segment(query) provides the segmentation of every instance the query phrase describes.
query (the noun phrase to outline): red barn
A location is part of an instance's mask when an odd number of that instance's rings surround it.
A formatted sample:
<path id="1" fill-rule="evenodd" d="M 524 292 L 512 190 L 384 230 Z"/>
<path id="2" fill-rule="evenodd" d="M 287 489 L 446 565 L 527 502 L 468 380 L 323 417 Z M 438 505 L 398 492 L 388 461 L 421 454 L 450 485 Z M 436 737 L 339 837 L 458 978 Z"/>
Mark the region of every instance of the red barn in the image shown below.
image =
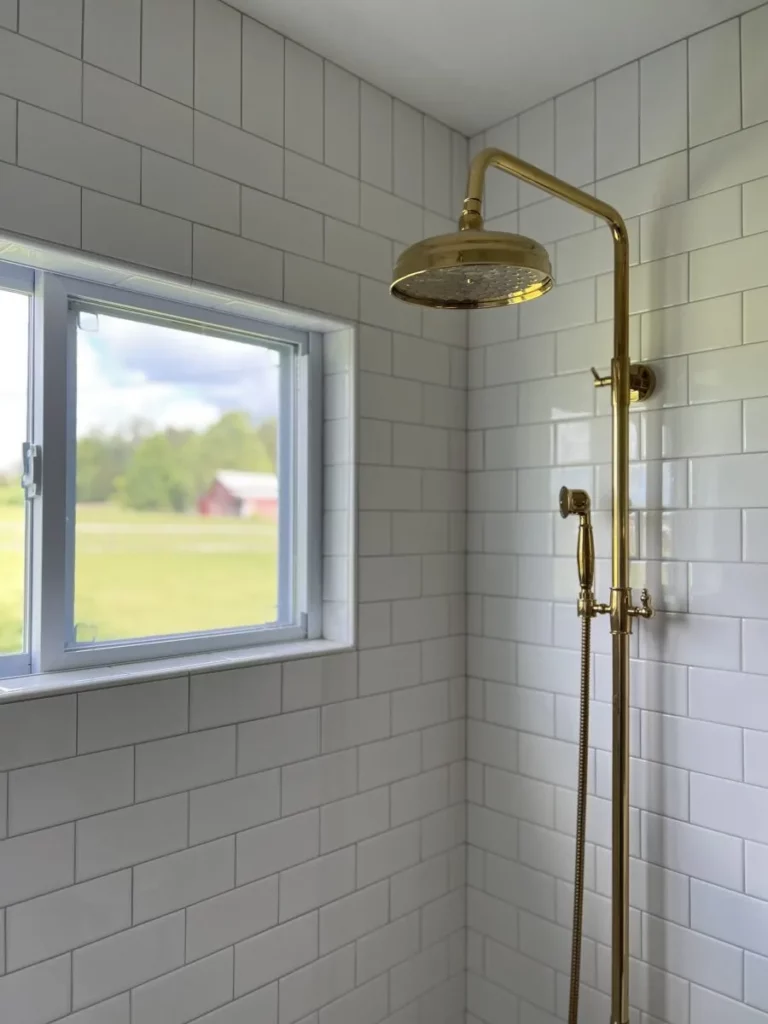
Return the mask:
<path id="1" fill-rule="evenodd" d="M 223 470 L 217 472 L 213 482 L 208 489 L 198 500 L 198 513 L 208 516 L 231 516 L 240 517 L 259 516 L 276 520 L 278 509 L 278 480 L 274 474 L 245 472 L 232 470 Z"/>

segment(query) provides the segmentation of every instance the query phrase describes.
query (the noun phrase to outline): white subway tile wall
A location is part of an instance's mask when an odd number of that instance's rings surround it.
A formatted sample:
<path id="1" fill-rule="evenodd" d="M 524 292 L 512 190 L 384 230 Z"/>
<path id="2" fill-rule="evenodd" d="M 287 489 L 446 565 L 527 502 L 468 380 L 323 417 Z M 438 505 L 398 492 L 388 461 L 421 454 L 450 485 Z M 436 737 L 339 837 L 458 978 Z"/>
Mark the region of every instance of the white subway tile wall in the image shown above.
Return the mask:
<path id="1" fill-rule="evenodd" d="M 0 706 L 0 1021 L 18 1024 L 295 1024 L 464 1024 L 465 760 L 465 531 L 466 317 L 427 317 L 388 298 L 386 282 L 398 248 L 453 212 L 466 174 L 468 140 L 217 0 L 16 0 L 0 3 L 0 228 L 357 321 L 362 372 L 359 653 L 222 671 Z M 331 515 L 325 537 L 334 546 Z"/>
<path id="2" fill-rule="evenodd" d="M 545 103 L 471 140 L 469 149 L 505 142 L 521 153 L 534 123 L 536 156 L 564 176 L 617 206 L 630 221 L 632 352 L 655 367 L 660 389 L 657 398 L 631 415 L 632 475 L 634 584 L 650 586 L 659 613 L 636 628 L 632 641 L 631 800 L 632 1022 L 647 1024 L 768 1024 L 768 483 L 768 113 L 766 67 L 768 4 L 554 98 L 555 124 L 548 122 Z M 557 246 L 552 295 L 517 311 L 471 314 L 469 333 L 468 477 L 468 815 L 467 1024 L 553 1024 L 567 1015 L 577 756 L 578 633 L 575 524 L 553 515 L 560 485 L 587 487 L 597 510 L 598 599 L 608 599 L 610 539 L 604 515 L 610 504 L 608 406 L 585 372 L 592 362 L 605 374 L 611 356 L 611 237 L 566 206 L 494 182 L 489 212 L 533 235 Z M 611 677 L 607 625 L 595 621 L 591 731 L 582 1020 L 609 1020 L 610 897 Z"/>
<path id="3" fill-rule="evenodd" d="M 0 1019 L 73 1024 L 246 1024 L 460 1024 L 467 967 L 466 1024 L 552 1024 L 566 1013 L 576 768 L 574 722 L 577 685 L 574 532 L 551 513 L 561 483 L 594 493 L 601 597 L 607 585 L 605 512 L 610 500 L 606 406 L 583 371 L 610 358 L 610 245 L 591 219 L 493 172 L 488 179 L 488 215 L 550 243 L 561 285 L 539 304 L 487 314 L 434 316 L 394 303 L 386 294 L 387 267 L 401 246 L 443 226 L 461 193 L 468 144 L 461 136 L 216 0 L 61 2 L 53 13 L 39 0 L 18 0 L 0 11 L 0 228 L 359 321 L 361 380 L 359 653 L 0 706 Z M 641 1024 L 768 1023 L 768 764 L 766 547 L 768 272 L 768 121 L 764 58 L 768 5 L 583 85 L 469 140 L 508 147 L 612 201 L 632 221 L 632 350 L 655 365 L 660 397 L 633 417 L 632 502 L 637 512 L 634 579 L 651 583 L 660 613 L 633 638 L 632 1003 Z M 596 623 L 583 990 L 584 1014 L 607 1019 L 610 870 L 610 669 L 605 622 Z"/>

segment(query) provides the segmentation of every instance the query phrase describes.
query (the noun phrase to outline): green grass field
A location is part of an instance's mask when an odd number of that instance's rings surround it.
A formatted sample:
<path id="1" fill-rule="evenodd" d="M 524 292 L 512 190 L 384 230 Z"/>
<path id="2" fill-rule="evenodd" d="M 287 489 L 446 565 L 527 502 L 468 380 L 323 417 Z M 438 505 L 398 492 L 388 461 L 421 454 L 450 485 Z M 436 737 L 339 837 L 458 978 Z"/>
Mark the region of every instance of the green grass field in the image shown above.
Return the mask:
<path id="1" fill-rule="evenodd" d="M 265 520 L 206 517 L 195 515 L 137 512 L 106 504 L 78 506 L 76 521 L 75 612 L 78 641 L 101 641 L 250 625 L 271 621 L 275 618 L 277 591 L 277 524 Z M 20 650 L 23 595 L 23 507 L 0 505 L 0 653 Z"/>

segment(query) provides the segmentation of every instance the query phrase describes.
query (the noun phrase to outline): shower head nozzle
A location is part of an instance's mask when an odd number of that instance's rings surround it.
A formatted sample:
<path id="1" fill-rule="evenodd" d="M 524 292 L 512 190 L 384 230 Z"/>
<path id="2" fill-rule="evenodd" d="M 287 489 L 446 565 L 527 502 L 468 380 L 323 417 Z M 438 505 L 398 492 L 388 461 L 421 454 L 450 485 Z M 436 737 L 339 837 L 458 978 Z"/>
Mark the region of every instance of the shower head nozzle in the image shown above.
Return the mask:
<path id="1" fill-rule="evenodd" d="M 518 235 L 472 228 L 423 240 L 406 249 L 397 261 L 390 290 L 395 297 L 418 305 L 448 309 L 474 309 L 509 305 L 538 297 L 546 293 L 553 285 L 551 265 L 546 249 L 534 240 Z"/>

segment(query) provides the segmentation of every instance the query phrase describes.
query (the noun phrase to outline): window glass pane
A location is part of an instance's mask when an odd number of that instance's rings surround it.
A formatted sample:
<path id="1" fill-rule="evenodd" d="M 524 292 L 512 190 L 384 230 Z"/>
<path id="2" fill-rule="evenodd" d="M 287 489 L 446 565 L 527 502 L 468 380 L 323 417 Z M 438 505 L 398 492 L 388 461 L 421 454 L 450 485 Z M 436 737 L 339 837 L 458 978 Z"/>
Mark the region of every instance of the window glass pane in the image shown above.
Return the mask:
<path id="1" fill-rule="evenodd" d="M 26 559 L 26 524 L 27 508 L 20 482 L 22 445 L 28 436 L 28 373 L 30 296 L 0 289 L 0 347 L 2 351 L 2 373 L 0 377 L 0 654 L 18 653 L 24 650 Z"/>
<path id="2" fill-rule="evenodd" d="M 168 326 L 82 311 L 76 314 L 77 360 L 74 603 L 75 642 L 88 643 L 260 625 L 276 622 L 278 603 L 278 489 L 279 353 L 258 343 L 212 337 Z"/>

